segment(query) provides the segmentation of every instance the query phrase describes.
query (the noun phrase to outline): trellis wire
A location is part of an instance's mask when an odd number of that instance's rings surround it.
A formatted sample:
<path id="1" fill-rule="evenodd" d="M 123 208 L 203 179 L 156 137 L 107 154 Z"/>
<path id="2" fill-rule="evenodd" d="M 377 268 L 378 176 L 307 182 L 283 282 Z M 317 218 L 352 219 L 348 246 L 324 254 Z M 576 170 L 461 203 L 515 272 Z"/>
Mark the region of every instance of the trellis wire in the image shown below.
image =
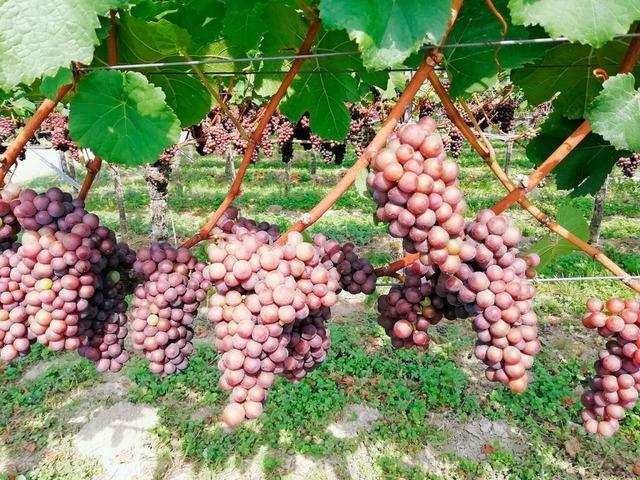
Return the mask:
<path id="1" fill-rule="evenodd" d="M 218 56 L 205 60 L 162 62 L 120 65 L 108 65 L 88 67 L 81 67 L 76 70 L 80 71 L 103 70 L 129 70 L 151 68 L 158 68 L 176 66 L 188 66 L 227 63 L 245 63 L 275 61 L 293 60 L 298 59 L 315 59 L 329 57 L 358 55 L 361 52 L 355 51 L 349 51 L 347 52 L 335 52 L 317 53 L 301 55 L 287 55 L 260 57 L 231 58 Z M 428 45 L 422 47 L 422 50 L 433 48 L 447 49 L 448 48 L 464 48 L 488 46 L 511 46 L 533 44 L 558 43 L 565 43 L 571 41 L 565 37 L 551 38 L 543 38 L 476 42 L 442 45 L 444 46 Z M 640 36 L 640 33 L 631 33 L 613 36 L 613 39 L 617 39 L 632 38 Z M 236 74 L 243 72 L 233 72 Z"/>
<path id="2" fill-rule="evenodd" d="M 529 280 L 534 283 L 548 283 L 571 282 L 594 281 L 617 281 L 624 280 L 622 281 L 636 280 L 640 279 L 640 276 L 585 276 L 583 277 L 566 277 L 544 278 L 536 278 Z M 399 282 L 380 282 L 376 283 L 376 287 L 385 287 L 402 286 L 403 284 Z"/>

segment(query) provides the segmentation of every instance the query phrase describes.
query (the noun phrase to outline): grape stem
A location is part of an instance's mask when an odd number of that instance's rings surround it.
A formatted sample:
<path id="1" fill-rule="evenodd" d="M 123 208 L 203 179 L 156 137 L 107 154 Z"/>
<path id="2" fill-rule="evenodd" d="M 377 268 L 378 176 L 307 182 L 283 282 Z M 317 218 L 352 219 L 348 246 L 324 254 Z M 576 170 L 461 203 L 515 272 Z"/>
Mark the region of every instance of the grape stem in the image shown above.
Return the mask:
<path id="1" fill-rule="evenodd" d="M 491 208 L 497 214 L 501 213 L 517 202 L 533 189 L 582 142 L 591 131 L 589 120 L 584 120 L 572 134 L 529 176 L 527 180 L 518 187 L 508 193 L 505 197 Z M 637 61 L 640 51 L 640 38 L 636 37 L 631 41 L 627 51 L 618 72 L 622 74 L 631 72 Z M 640 26 L 636 30 L 640 30 Z"/>
<path id="2" fill-rule="evenodd" d="M 354 183 L 360 170 L 367 168 L 379 150 L 383 147 L 388 136 L 392 133 L 400 119 L 429 75 L 434 72 L 434 68 L 442 59 L 442 55 L 438 49 L 430 49 L 422 63 L 408 84 L 384 122 L 381 128 L 356 162 L 326 196 L 310 211 L 303 215 L 303 219 L 291 226 L 275 243 L 282 244 L 286 242 L 289 233 L 294 231 L 301 232 L 312 225 L 334 205 Z M 462 0 L 455 0 L 452 9 L 452 15 L 449 21 L 448 27 L 442 40 L 443 45 L 453 25 L 462 4 Z"/>
<path id="3" fill-rule="evenodd" d="M 45 99 L 37 110 L 27 122 L 23 129 L 10 144 L 4 154 L 0 156 L 0 186 L 4 186 L 4 180 L 11 167 L 16 161 L 17 157 L 29 140 L 61 100 L 71 89 L 73 85 L 69 84 L 58 89 L 55 100 Z"/>
<path id="4" fill-rule="evenodd" d="M 248 143 L 241 163 L 236 176 L 228 194 L 206 224 L 202 227 L 198 233 L 183 243 L 182 247 L 188 248 L 207 238 L 210 232 L 215 226 L 225 211 L 231 204 L 235 198 L 241 194 L 241 185 L 249 165 L 251 157 L 263 132 L 270 120 L 277 107 L 300 68 L 307 59 L 297 59 L 292 62 L 291 68 L 284 79 L 278 90 L 270 100 L 265 108 L 264 114 L 252 134 L 252 141 Z M 310 24 L 305 40 L 298 51 L 299 55 L 307 55 L 320 28 L 321 20 L 317 19 Z"/>
<path id="5" fill-rule="evenodd" d="M 116 20 L 117 10 L 110 10 L 110 26 L 107 39 L 107 49 L 108 63 L 111 65 L 117 65 L 118 61 Z M 102 166 L 102 160 L 98 155 L 86 165 L 87 172 L 80 190 L 78 194 L 78 198 L 85 200 L 94 181 Z"/>
<path id="6" fill-rule="evenodd" d="M 215 100 L 218 103 L 225 114 L 232 122 L 238 131 L 242 139 L 251 144 L 257 141 L 249 136 L 241 124 L 239 120 L 235 117 L 221 97 L 219 93 L 214 89 L 209 80 L 204 74 L 198 65 L 192 64 L 191 66 L 203 83 L 206 88 Z M 192 57 L 183 49 L 181 53 L 185 60 L 189 62 L 193 61 Z"/>

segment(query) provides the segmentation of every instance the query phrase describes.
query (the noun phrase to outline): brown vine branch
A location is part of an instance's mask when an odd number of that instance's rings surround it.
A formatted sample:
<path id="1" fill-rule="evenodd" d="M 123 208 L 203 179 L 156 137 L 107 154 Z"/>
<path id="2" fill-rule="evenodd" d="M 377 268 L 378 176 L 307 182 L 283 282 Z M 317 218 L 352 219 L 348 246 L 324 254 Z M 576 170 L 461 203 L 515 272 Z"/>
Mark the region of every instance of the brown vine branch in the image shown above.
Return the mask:
<path id="1" fill-rule="evenodd" d="M 15 163 L 18 156 L 29 140 L 40 127 L 43 122 L 54 109 L 61 100 L 71 89 L 73 85 L 69 84 L 59 89 L 54 100 L 46 99 L 43 102 L 34 114 L 28 121 L 20 133 L 15 138 L 7 148 L 4 154 L 0 156 L 0 162 L 2 165 L 0 168 L 0 186 L 4 185 L 4 180 L 12 165 Z"/>
<path id="2" fill-rule="evenodd" d="M 429 74 L 433 72 L 435 67 L 442 59 L 442 55 L 438 49 L 430 49 L 422 63 L 408 84 L 384 122 L 381 128 L 356 162 L 326 196 L 310 211 L 304 214 L 302 219 L 289 228 L 275 243 L 280 244 L 286 242 L 288 234 L 294 231 L 301 232 L 313 224 L 337 202 L 352 185 L 355 181 L 359 171 L 367 167 L 384 144 L 387 138 L 393 131 L 402 116 L 411 103 Z M 442 40 L 443 45 L 456 19 L 463 0 L 455 0 L 452 9 L 452 15 L 449 21 L 447 29 Z"/>
<path id="3" fill-rule="evenodd" d="M 279 103 L 284 96 L 289 86 L 306 59 L 299 58 L 294 60 L 289 71 L 283 80 L 278 90 L 270 100 L 265 108 L 264 114 L 251 136 L 252 141 L 248 143 L 244 156 L 233 183 L 228 194 L 209 220 L 200 230 L 197 234 L 192 237 L 185 242 L 182 247 L 188 248 L 207 238 L 209 234 L 223 214 L 233 201 L 241 192 L 240 188 L 246 172 L 250 163 L 250 159 L 263 132 L 269 122 Z M 298 51 L 299 56 L 308 54 L 315 38 L 320 28 L 321 23 L 319 19 L 315 19 L 310 25 L 305 39 L 302 45 Z"/>
<path id="4" fill-rule="evenodd" d="M 584 120 L 580 125 L 558 149 L 557 149 L 536 169 L 520 187 L 512 191 L 494 206 L 492 209 L 496 214 L 502 212 L 521 199 L 529 192 L 533 190 L 542 180 L 548 174 L 569 155 L 570 152 L 578 146 L 591 131 L 589 120 Z M 619 73 L 628 73 L 632 71 L 637 61 L 640 54 L 640 38 L 634 37 L 630 43 L 624 58 L 619 67 Z M 640 30 L 640 24 L 636 30 Z M 601 69 L 596 69 L 595 73 Z"/>
<path id="5" fill-rule="evenodd" d="M 102 164 L 102 160 L 99 156 L 95 156 L 93 160 L 89 161 L 86 165 L 87 173 L 84 180 L 80 190 L 78 194 L 78 199 L 86 200 L 87 195 L 95 179 L 101 168 Z"/>
<path id="6" fill-rule="evenodd" d="M 582 240 L 551 219 L 541 211 L 525 197 L 517 201 L 522 207 L 540 223 L 550 230 L 562 237 L 599 262 L 616 276 L 625 277 L 631 276 L 627 273 L 601 251 Z M 491 144 L 480 130 L 480 135 L 486 145 L 480 145 L 479 142 L 472 144 L 476 151 L 485 161 L 494 174 L 509 192 L 517 190 L 515 186 L 496 160 L 494 151 Z M 465 134 L 465 137 L 471 136 L 476 137 L 467 125 L 458 114 L 458 120 L 452 118 L 457 127 Z M 640 293 L 640 283 L 636 281 L 627 280 L 623 282 L 634 290 Z M 450 101 L 446 102 L 444 98 L 440 98 L 447 109 L 447 113 L 451 116 L 452 112 L 445 105 L 450 105 L 453 110 L 457 112 Z"/>
<path id="7" fill-rule="evenodd" d="M 198 65 L 192 64 L 191 66 L 203 83 L 209 92 L 221 108 L 237 129 L 242 139 L 252 144 L 254 141 L 247 133 L 240 122 L 230 110 L 217 91 L 211 84 L 208 78 L 204 74 Z M 192 62 L 193 60 L 185 49 L 180 52 L 188 62 Z"/>

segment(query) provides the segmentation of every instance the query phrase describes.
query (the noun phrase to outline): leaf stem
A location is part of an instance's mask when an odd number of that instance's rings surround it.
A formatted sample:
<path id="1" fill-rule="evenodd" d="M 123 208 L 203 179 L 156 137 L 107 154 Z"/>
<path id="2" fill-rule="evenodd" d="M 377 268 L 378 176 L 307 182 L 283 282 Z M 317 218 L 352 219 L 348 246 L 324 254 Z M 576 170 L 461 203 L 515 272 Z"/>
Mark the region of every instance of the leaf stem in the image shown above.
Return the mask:
<path id="1" fill-rule="evenodd" d="M 208 91 L 219 105 L 223 111 L 235 126 L 243 140 L 247 141 L 250 145 L 253 141 L 242 126 L 239 120 L 235 117 L 221 97 L 219 93 L 214 89 L 209 80 L 204 74 L 198 65 L 192 64 L 191 66 L 203 83 Z M 189 54 L 183 49 L 180 54 L 189 62 L 193 61 Z"/>
<path id="2" fill-rule="evenodd" d="M 233 201 L 241 192 L 240 188 L 249 165 L 251 157 L 264 130 L 269 122 L 279 103 L 284 96 L 289 86 L 306 59 L 299 58 L 294 60 L 289 71 L 283 80 L 278 90 L 270 100 L 265 108 L 264 114 L 253 132 L 251 137 L 252 141 L 248 143 L 240 166 L 236 176 L 228 194 L 209 220 L 200 230 L 198 233 L 183 243 L 182 247 L 189 248 L 201 241 L 207 239 L 209 234 L 223 214 Z M 315 19 L 310 25 L 305 39 L 298 52 L 299 55 L 306 55 L 310 50 L 314 40 L 320 28 L 321 23 L 319 19 Z"/>

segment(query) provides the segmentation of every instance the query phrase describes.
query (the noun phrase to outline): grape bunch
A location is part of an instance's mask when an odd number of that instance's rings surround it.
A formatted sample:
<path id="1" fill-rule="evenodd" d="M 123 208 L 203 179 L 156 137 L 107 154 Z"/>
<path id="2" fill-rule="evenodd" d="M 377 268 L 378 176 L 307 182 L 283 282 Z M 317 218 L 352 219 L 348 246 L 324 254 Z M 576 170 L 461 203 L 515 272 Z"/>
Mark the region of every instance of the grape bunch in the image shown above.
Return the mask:
<path id="1" fill-rule="evenodd" d="M 3 252 L 0 273 L 0 309 L 8 312 L 0 327 L 4 333 L 1 341 L 2 359 L 9 360 L 28 352 L 30 343 L 38 341 L 53 350 L 78 350 L 79 354 L 97 363 L 98 370 L 118 371 L 129 356 L 123 349 L 123 341 L 127 333 L 125 312 L 127 307 L 124 297 L 125 287 L 121 277 L 132 264 L 133 253 L 125 243 L 118 244 L 114 232 L 101 225 L 98 216 L 86 212 L 83 202 L 56 188 L 52 188 L 41 195 L 30 189 L 22 190 L 9 204 L 15 217 L 23 229 L 22 244 L 15 244 Z M 3 196 L 15 197 L 18 191 L 10 188 Z"/>
<path id="2" fill-rule="evenodd" d="M 376 112 L 366 110 L 361 106 L 353 104 L 349 109 L 351 117 L 350 129 L 345 141 L 353 145 L 357 156 L 361 156 L 365 149 L 374 138 L 376 133 L 373 125 L 377 120 L 375 116 Z"/>
<path id="3" fill-rule="evenodd" d="M 495 109 L 491 119 L 493 123 L 498 123 L 500 126 L 500 130 L 507 133 L 513 130 L 514 124 L 515 112 L 517 108 L 517 102 L 510 98 L 498 105 Z"/>
<path id="4" fill-rule="evenodd" d="M 186 248 L 176 249 L 165 243 L 155 243 L 148 247 L 144 247 L 138 250 L 133 270 L 142 275 L 144 281 L 135 288 L 131 326 L 134 332 L 132 336 L 134 348 L 143 351 L 150 364 L 149 368 L 152 373 L 167 375 L 182 371 L 189 366 L 188 358 L 193 350 L 192 340 L 194 335 L 192 326 L 199 305 L 205 298 L 212 284 L 202 276 L 206 264 L 197 261 Z"/>
<path id="5" fill-rule="evenodd" d="M 429 117 L 433 116 L 436 112 L 436 102 L 431 99 L 427 99 L 420 103 L 419 110 L 419 117 Z"/>
<path id="6" fill-rule="evenodd" d="M 11 203 L 18 198 L 21 188 L 16 184 L 9 183 L 0 192 L 0 251 L 4 251 L 12 247 L 17 240 L 17 235 L 21 228 L 15 215 L 14 215 Z"/>
<path id="7" fill-rule="evenodd" d="M 449 143 L 447 151 L 451 156 L 453 158 L 458 158 L 461 154 L 463 150 L 464 138 L 462 133 L 455 125 L 451 124 L 449 128 L 447 133 L 449 138 Z"/>
<path id="8" fill-rule="evenodd" d="M 172 146 L 165 148 L 161 154 L 158 159 L 158 162 L 166 164 L 170 164 L 173 159 L 180 149 L 181 148 L 177 145 L 172 145 Z"/>
<path id="9" fill-rule="evenodd" d="M 590 433 L 597 433 L 605 437 L 611 437 L 619 428 L 619 422 L 625 415 L 625 411 L 634 409 L 640 390 L 640 301 L 632 299 L 624 300 L 616 298 L 609 299 L 606 303 L 596 298 L 592 298 L 587 301 L 588 313 L 583 316 L 582 322 L 585 327 L 597 330 L 600 335 L 609 339 L 604 349 L 600 350 L 598 359 L 594 364 L 596 375 L 590 382 L 589 388 L 582 396 L 583 409 L 581 414 L 585 429 Z"/>
<path id="10" fill-rule="evenodd" d="M 461 265 L 460 253 L 465 224 L 463 214 L 466 208 L 458 182 L 459 169 L 457 164 L 447 159 L 441 137 L 436 131 L 436 123 L 432 118 L 424 117 L 416 124 L 405 124 L 389 137 L 386 147 L 379 151 L 372 163 L 373 168 L 366 179 L 378 207 L 376 214 L 379 220 L 388 223 L 389 234 L 393 237 L 403 239 L 404 249 L 410 253 L 421 252 L 424 263 L 438 265 L 443 272 L 455 273 Z"/>
<path id="11" fill-rule="evenodd" d="M 19 126 L 19 123 L 9 117 L 0 115 L 0 155 L 4 153 L 7 149 L 7 144 L 15 134 Z M 26 150 L 23 148 L 19 153 L 17 157 L 20 161 L 26 157 Z"/>
<path id="12" fill-rule="evenodd" d="M 42 124 L 40 128 L 41 135 L 50 141 L 53 149 L 58 151 L 69 152 L 73 158 L 77 160 L 79 157 L 79 149 L 69 135 L 68 122 L 68 116 L 54 110 L 46 119 Z"/>
<path id="13" fill-rule="evenodd" d="M 429 327 L 438 323 L 443 317 L 442 313 L 438 312 L 432 304 L 430 296 L 434 290 L 428 276 L 414 273 L 410 273 L 405 276 L 402 286 L 393 286 L 388 293 L 379 297 L 377 306 L 379 314 L 377 321 L 385 330 L 386 334 L 391 338 L 392 345 L 397 348 L 408 348 L 415 347 L 421 351 L 428 349 L 430 337 L 427 331 Z M 426 270 L 431 268 L 417 263 L 417 268 Z"/>
<path id="14" fill-rule="evenodd" d="M 215 326 L 216 337 L 215 346 L 223 354 L 218 366 L 222 372 L 219 386 L 230 392 L 230 402 L 223 411 L 223 421 L 233 427 L 246 419 L 257 418 L 261 413 L 268 389 L 273 383 L 275 375 L 282 375 L 293 380 L 301 379 L 325 358 L 329 342 L 324 322 L 328 318 L 339 288 L 339 274 L 335 268 L 327 268 L 321 261 L 322 252 L 317 246 L 303 242 L 301 234 L 295 233 L 289 234 L 286 245 L 272 245 L 268 229 L 246 228 L 240 220 L 234 222 L 231 215 L 220 227 L 223 233 L 213 236 L 217 240 L 206 248 L 210 263 L 204 270 L 204 277 L 212 283 L 216 290 L 209 303 L 208 318 Z M 230 226 L 231 233 L 224 233 Z M 256 222 L 248 222 L 250 228 Z"/>
<path id="15" fill-rule="evenodd" d="M 330 268 L 335 267 L 340 275 L 340 290 L 345 290 L 352 294 L 360 294 L 358 293 L 370 294 L 375 291 L 377 278 L 372 265 L 366 258 L 358 256 L 355 250 L 355 244 L 348 242 L 342 245 L 334 240 L 328 239 L 326 235 L 322 234 L 318 234 L 314 236 L 314 243 L 323 250 L 322 261 L 326 268 Z"/>
<path id="16" fill-rule="evenodd" d="M 616 165 L 621 168 L 624 176 L 628 178 L 633 178 L 640 163 L 640 152 L 634 152 L 628 157 L 623 157 L 618 160 Z"/>

